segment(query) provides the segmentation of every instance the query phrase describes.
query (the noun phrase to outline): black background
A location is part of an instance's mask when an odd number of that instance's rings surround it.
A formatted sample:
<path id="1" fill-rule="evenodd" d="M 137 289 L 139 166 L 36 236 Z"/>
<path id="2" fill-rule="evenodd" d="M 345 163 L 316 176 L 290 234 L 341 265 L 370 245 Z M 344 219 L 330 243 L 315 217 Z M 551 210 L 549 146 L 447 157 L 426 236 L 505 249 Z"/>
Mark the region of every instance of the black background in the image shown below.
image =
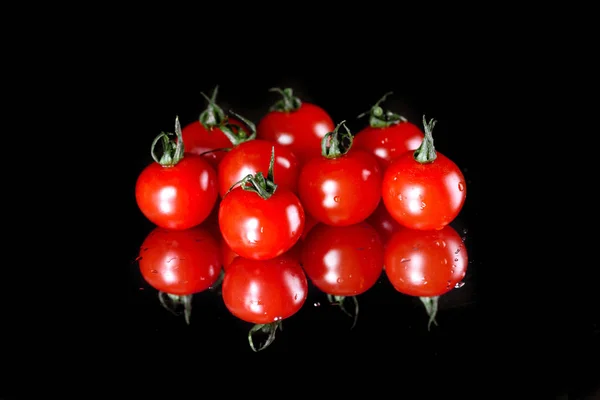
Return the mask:
<path id="1" fill-rule="evenodd" d="M 41 317 L 16 325 L 21 351 L 31 354 L 39 347 L 54 356 L 26 358 L 10 365 L 24 377 L 41 361 L 52 372 L 62 357 L 77 358 L 69 367 L 86 373 L 103 367 L 106 383 L 112 383 L 110 371 L 125 368 L 137 383 L 141 389 L 160 379 L 179 386 L 178 374 L 188 370 L 208 381 L 221 373 L 242 375 L 254 372 L 252 367 L 270 361 L 305 369 L 301 382 L 306 384 L 332 376 L 339 386 L 351 391 L 358 378 L 373 388 L 389 390 L 407 383 L 395 371 L 411 369 L 406 381 L 418 375 L 426 382 L 453 381 L 452 385 L 438 388 L 445 393 L 479 392 L 482 399 L 503 388 L 520 394 L 513 382 L 531 379 L 532 370 L 520 375 L 513 371 L 532 361 L 546 360 L 546 372 L 534 393 L 572 394 L 577 400 L 598 387 L 598 379 L 583 364 L 565 364 L 562 344 L 542 343 L 554 337 L 555 319 L 544 320 L 547 325 L 523 324 L 526 318 L 535 317 L 531 298 L 512 294 L 511 278 L 501 272 L 520 257 L 507 250 L 522 229 L 496 215 L 498 183 L 490 184 L 494 155 L 512 149 L 511 132 L 499 129 L 511 114 L 510 128 L 518 125 L 518 116 L 510 111 L 520 93 L 499 94 L 520 62 L 497 51 L 488 37 L 480 43 L 473 31 L 465 28 L 463 37 L 445 37 L 450 30 L 428 23 L 407 34 L 396 29 L 406 20 L 399 18 L 385 30 L 376 23 L 364 25 L 339 17 L 337 22 L 322 20 L 303 24 L 304 33 L 279 20 L 270 35 L 244 37 L 257 29 L 257 24 L 237 25 L 235 38 L 227 37 L 226 27 L 237 23 L 186 26 L 186 33 L 178 31 L 180 15 L 168 11 L 139 31 L 133 22 L 143 18 L 137 14 L 121 17 L 118 32 L 109 22 L 85 42 L 68 49 L 77 60 L 64 68 L 83 96 L 71 98 L 84 122 L 77 125 L 83 157 L 101 171 L 96 182 L 74 180 L 85 197 L 78 208 L 97 198 L 94 210 L 76 211 L 98 239 L 83 237 L 82 256 L 76 260 L 58 256 L 52 262 L 71 263 L 81 275 L 66 274 L 65 283 L 69 290 L 54 290 L 37 308 Z M 257 122 L 278 96 L 267 91 L 271 87 L 293 87 L 297 95 L 326 109 L 337 123 L 345 118 L 354 132 L 366 121 L 354 119 L 387 91 L 395 91 L 384 105 L 419 125 L 423 114 L 438 121 L 434 133 L 436 148 L 459 164 L 468 182 L 466 204 L 453 226 L 464 236 L 470 262 L 465 285 L 441 299 L 438 326 L 427 332 L 425 311 L 419 301 L 395 292 L 383 277 L 375 287 L 359 297 L 361 309 L 356 328 L 350 332 L 351 321 L 312 289 L 303 309 L 287 321 L 273 344 L 263 352 L 252 353 L 245 338 L 251 325 L 234 319 L 214 293 L 196 295 L 191 326 L 160 307 L 155 291 L 142 281 L 135 261 L 141 243 L 153 227 L 140 213 L 135 203 L 134 186 L 138 174 L 150 161 L 150 143 L 161 131 L 173 131 L 176 114 L 184 125 L 196 118 L 206 105 L 199 92 L 209 93 L 217 83 L 220 87 L 219 104 Z M 587 315 L 585 336 L 575 338 L 583 360 L 597 364 L 597 324 L 591 336 Z M 38 331 L 35 341 L 23 338 Z M 29 316 L 17 310 L 20 322 Z M 317 37 L 306 35 L 306 31 L 322 33 Z M 45 309 L 50 319 L 40 321 Z M 540 359 L 531 349 L 542 349 Z M 69 298 L 70 290 L 81 292 Z M 420 41 L 429 33 L 433 39 Z M 91 154 L 100 147 L 102 155 Z"/>

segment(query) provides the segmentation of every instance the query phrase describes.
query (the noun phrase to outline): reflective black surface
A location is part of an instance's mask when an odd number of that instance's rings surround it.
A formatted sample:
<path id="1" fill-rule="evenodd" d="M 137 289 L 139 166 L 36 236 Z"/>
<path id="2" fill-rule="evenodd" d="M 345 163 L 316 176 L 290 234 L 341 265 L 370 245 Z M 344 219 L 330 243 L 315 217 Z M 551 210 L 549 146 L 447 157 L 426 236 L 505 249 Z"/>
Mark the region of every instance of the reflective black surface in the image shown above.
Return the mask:
<path id="1" fill-rule="evenodd" d="M 467 366 L 471 373 L 505 358 L 510 345 L 503 343 L 501 332 L 511 332 L 510 338 L 520 337 L 519 325 L 506 313 L 495 313 L 503 307 L 499 297 L 503 284 L 497 280 L 496 272 L 503 264 L 499 257 L 490 254 L 489 234 L 495 229 L 488 222 L 493 209 L 483 203 L 485 161 L 481 149 L 482 122 L 486 119 L 479 114 L 485 109 L 477 95 L 483 90 L 476 83 L 450 79 L 447 74 L 431 75 L 422 72 L 415 75 L 383 69 L 381 79 L 371 79 L 377 71 L 374 67 L 364 74 L 345 76 L 334 68 L 318 71 L 318 79 L 299 74 L 272 73 L 260 79 L 248 71 L 204 78 L 195 76 L 188 66 L 178 80 L 174 74 L 161 75 L 158 67 L 150 67 L 157 74 L 150 82 L 133 76 L 127 91 L 133 110 L 123 139 L 129 158 L 123 165 L 123 200 L 127 208 L 126 241 L 123 245 L 121 265 L 127 271 L 126 306 L 119 313 L 125 317 L 126 342 L 151 352 L 158 342 L 163 351 L 182 351 L 195 356 L 226 354 L 248 357 L 266 357 L 292 354 L 308 357 L 321 357 L 332 354 L 373 355 L 392 355 L 407 360 L 442 362 L 450 368 L 453 360 Z M 350 330 L 352 320 L 327 302 L 326 296 L 310 285 L 308 298 L 300 311 L 284 322 L 284 328 L 270 347 L 259 353 L 253 353 L 248 344 L 247 335 L 252 324 L 241 321 L 227 311 L 218 290 L 209 290 L 194 296 L 191 323 L 187 325 L 183 317 L 171 314 L 161 306 L 156 291 L 142 279 L 136 261 L 141 243 L 154 226 L 143 217 L 135 204 L 134 187 L 137 174 L 150 162 L 150 143 L 160 131 L 173 131 L 174 116 L 178 115 L 183 124 L 194 120 L 206 106 L 200 92 L 209 93 L 217 83 L 220 88 L 218 103 L 225 109 L 231 109 L 257 123 L 277 97 L 267 91 L 271 87 L 292 87 L 301 99 L 318 104 L 328 111 L 336 123 L 346 118 L 352 132 L 359 130 L 367 121 L 354 118 L 366 110 L 387 91 L 395 91 L 384 105 L 419 125 L 423 114 L 438 121 L 434 136 L 436 149 L 453 159 L 463 172 L 468 184 L 467 198 L 461 213 L 451 225 L 462 235 L 469 258 L 468 270 L 462 287 L 453 290 L 440 299 L 437 325 L 427 331 L 427 316 L 420 300 L 396 292 L 383 274 L 373 288 L 359 296 L 360 314 L 356 326 Z M 558 378 L 541 391 L 566 395 L 567 379 Z M 585 376 L 579 393 L 593 391 L 594 379 Z"/>
<path id="2" fill-rule="evenodd" d="M 187 326 L 183 317 L 174 316 L 161 306 L 156 291 L 143 280 L 135 261 L 142 241 L 154 227 L 136 207 L 133 189 L 137 175 L 151 161 L 149 149 L 153 138 L 162 131 L 173 132 L 174 119 L 177 114 L 183 126 L 195 119 L 207 104 L 199 92 L 209 93 L 217 83 L 220 90 L 218 102 L 225 110 L 231 109 L 256 123 L 279 97 L 267 91 L 271 87 L 292 87 L 300 98 L 320 105 L 329 112 L 336 124 L 345 119 L 350 130 L 355 133 L 367 124 L 367 119 L 356 119 L 386 92 L 395 91 L 384 104 L 386 108 L 402 115 L 420 127 L 423 114 L 438 121 L 434 137 L 437 150 L 452 158 L 462 170 L 468 185 L 467 199 L 461 212 L 452 225 L 463 238 L 469 260 L 467 273 L 463 286 L 441 297 L 437 318 L 438 326 L 428 331 L 425 309 L 419 300 L 399 293 L 391 286 L 384 273 L 373 287 L 358 297 L 360 304 L 360 316 L 354 329 L 349 330 L 353 322 L 336 307 L 328 304 L 326 296 L 310 284 L 309 296 L 301 310 L 284 323 L 284 330 L 278 333 L 275 342 L 261 353 L 288 353 L 307 354 L 313 351 L 326 351 L 381 352 L 425 353 L 429 357 L 451 357 L 458 353 L 473 352 L 481 322 L 481 297 L 478 276 L 481 264 L 478 230 L 479 193 L 481 186 L 476 158 L 469 152 L 474 150 L 472 133 L 455 113 L 456 107 L 447 94 L 433 85 L 403 85 L 401 77 L 393 77 L 386 83 L 371 85 L 365 81 L 351 84 L 338 78 L 325 84 L 312 82 L 308 79 L 280 76 L 270 80 L 206 80 L 184 85 L 176 81 L 161 80 L 147 90 L 147 99 L 141 92 L 134 101 L 143 101 L 147 108 L 135 131 L 127 133 L 132 161 L 125 172 L 130 177 L 129 204 L 132 230 L 128 257 L 122 263 L 128 270 L 128 312 L 133 332 L 146 340 L 189 341 L 189 346 L 196 351 L 208 351 L 252 353 L 245 336 L 252 325 L 233 317 L 225 307 L 218 290 L 204 292 L 194 296 L 191 323 Z"/>

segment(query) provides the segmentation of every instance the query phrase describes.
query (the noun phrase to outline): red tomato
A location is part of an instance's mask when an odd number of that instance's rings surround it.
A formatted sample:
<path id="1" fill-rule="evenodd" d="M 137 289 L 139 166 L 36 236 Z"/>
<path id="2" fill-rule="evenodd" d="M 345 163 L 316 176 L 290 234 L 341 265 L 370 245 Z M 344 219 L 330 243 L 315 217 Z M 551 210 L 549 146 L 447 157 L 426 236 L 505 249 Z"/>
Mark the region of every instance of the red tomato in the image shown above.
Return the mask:
<path id="1" fill-rule="evenodd" d="M 309 214 L 305 212 L 305 224 L 301 238 L 303 240 L 305 239 L 309 232 L 313 227 L 319 223 L 319 221 L 317 220 Z"/>
<path id="2" fill-rule="evenodd" d="M 424 230 L 441 229 L 455 219 L 461 210 L 466 198 L 466 184 L 465 179 L 459 167 L 451 160 L 442 154 L 434 150 L 431 132 L 436 121 L 432 120 L 429 124 L 424 120 L 426 135 L 420 148 L 414 152 L 408 152 L 396 158 L 385 171 L 382 184 L 382 198 L 387 209 L 392 217 L 405 227 Z"/>
<path id="3" fill-rule="evenodd" d="M 282 89 L 275 88 L 270 91 L 277 91 L 283 96 L 257 124 L 257 137 L 263 139 L 278 143 L 283 146 L 288 146 L 298 158 L 301 165 L 310 158 L 319 156 L 321 152 L 321 139 L 335 128 L 333 120 L 325 110 L 315 104 L 304 102 L 294 96 L 291 88 Z"/>
<path id="4" fill-rule="evenodd" d="M 153 145 L 152 154 L 156 162 L 149 165 L 143 169 L 137 179 L 135 189 L 136 202 L 141 212 L 153 223 L 160 227 L 171 229 L 187 229 L 200 224 L 209 216 L 218 197 L 217 180 L 217 174 L 207 161 L 196 155 L 183 155 L 183 143 L 180 139 L 177 145 L 168 141 L 168 135 L 163 133 L 157 137 Z M 167 145 L 160 161 L 154 154 L 154 145 L 161 137 Z M 181 130 L 178 119 L 176 119 L 176 134 L 181 138 Z"/>
<path id="5" fill-rule="evenodd" d="M 304 241 L 301 256 L 302 265 L 308 277 L 314 285 L 324 293 L 336 296 L 355 296 L 363 293 L 373 286 L 381 275 L 383 264 L 383 245 L 376 230 L 365 222 L 362 222 L 354 225 L 339 227 L 317 224 L 308 234 Z"/>
<path id="6" fill-rule="evenodd" d="M 142 276 L 152 287 L 162 292 L 177 295 L 188 295 L 204 291 L 214 284 L 218 277 L 221 270 L 218 242 L 211 232 L 203 227 L 196 227 L 185 230 L 169 230 L 158 227 L 150 232 L 141 245 L 138 262 Z"/>
<path id="7" fill-rule="evenodd" d="M 297 184 L 300 168 L 296 157 L 289 148 L 266 140 L 257 139 L 247 141 L 236 146 L 225 155 L 219 164 L 218 173 L 219 193 L 222 198 L 233 186 L 249 174 L 253 175 L 259 172 L 267 173 L 269 166 L 272 149 L 275 146 L 274 180 L 279 189 L 286 189 L 295 192 L 297 188 Z"/>
<path id="8" fill-rule="evenodd" d="M 419 127 L 409 122 L 403 117 L 389 111 L 384 112 L 379 105 L 384 99 L 393 92 L 388 92 L 369 110 L 369 125 L 355 135 L 353 145 L 354 148 L 361 149 L 371 153 L 378 159 L 383 172 L 393 159 L 399 155 L 411 150 L 415 150 L 419 147 L 423 140 L 424 134 Z"/>
<path id="9" fill-rule="evenodd" d="M 221 235 L 220 242 L 220 251 L 222 263 L 223 268 L 226 273 L 228 268 L 228 267 L 235 258 L 239 256 L 239 255 L 232 250 L 231 249 L 225 240 L 224 240 Z"/>
<path id="10" fill-rule="evenodd" d="M 306 277 L 298 261 L 285 255 L 273 259 L 260 261 L 247 259 L 240 257 L 235 258 L 229 266 L 222 285 L 222 295 L 226 307 L 233 315 L 247 322 L 258 324 L 268 324 L 288 318 L 298 312 L 307 298 L 308 286 Z"/>
<path id="11" fill-rule="evenodd" d="M 260 172 L 226 194 L 221 200 L 219 214 L 219 224 L 223 238 L 231 249 L 240 256 L 250 259 L 265 260 L 279 256 L 293 247 L 302 235 L 305 223 L 305 214 L 301 203 L 294 193 L 283 188 L 275 188 L 272 178 L 274 154 L 272 152 L 272 160 L 266 180 Z"/>
<path id="12" fill-rule="evenodd" d="M 404 229 L 394 233 L 388 242 L 384 254 L 385 270 L 390 283 L 400 292 L 411 296 L 430 297 L 443 295 L 453 289 L 465 276 L 468 263 L 468 257 L 466 249 L 460 235 L 448 224 L 440 230 L 422 230 Z"/>
<path id="13" fill-rule="evenodd" d="M 208 106 L 200 115 L 198 119 L 188 124 L 183 128 L 182 133 L 183 140 L 185 144 L 185 152 L 203 156 L 216 169 L 221 159 L 225 156 L 226 152 L 218 149 L 229 149 L 235 144 L 245 139 L 249 136 L 248 132 L 243 123 L 239 120 L 226 115 L 224 111 L 215 103 L 216 96 L 218 91 L 218 86 L 216 86 L 210 99 L 203 95 L 208 100 Z M 224 122 L 239 127 L 239 137 L 232 142 L 231 138 L 221 129 Z"/>
<path id="14" fill-rule="evenodd" d="M 344 154 L 336 155 L 332 158 L 328 155 L 313 158 L 303 165 L 298 181 L 298 193 L 306 212 L 322 223 L 334 226 L 345 226 L 352 225 L 365 220 L 376 208 L 381 198 L 381 185 L 382 177 L 381 170 L 375 157 L 364 151 L 355 149 L 351 149 Z M 332 133 L 336 136 L 341 122 Z"/>
<path id="15" fill-rule="evenodd" d="M 398 231 L 404 227 L 401 225 L 392 217 L 382 201 L 381 201 L 376 209 L 366 220 L 378 233 L 382 241 L 385 245 L 393 233 Z"/>

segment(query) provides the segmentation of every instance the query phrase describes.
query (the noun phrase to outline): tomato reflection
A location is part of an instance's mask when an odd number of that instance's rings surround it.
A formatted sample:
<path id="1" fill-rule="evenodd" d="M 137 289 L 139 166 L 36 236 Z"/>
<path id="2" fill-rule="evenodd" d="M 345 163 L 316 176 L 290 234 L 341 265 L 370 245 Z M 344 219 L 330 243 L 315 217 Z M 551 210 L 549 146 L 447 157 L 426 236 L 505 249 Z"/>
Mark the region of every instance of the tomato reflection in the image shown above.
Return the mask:
<path id="1" fill-rule="evenodd" d="M 188 324 L 191 314 L 191 298 L 193 294 L 201 292 L 209 288 L 216 283 L 221 271 L 221 264 L 218 239 L 209 229 L 202 226 L 198 226 L 185 230 L 169 230 L 158 227 L 152 230 L 146 237 L 141 246 L 138 261 L 139 268 L 142 276 L 148 284 L 159 291 L 159 298 L 164 307 L 172 311 L 176 308 L 183 307 L 186 321 Z"/>
<path id="2" fill-rule="evenodd" d="M 358 311 L 358 307 L 355 296 L 362 294 L 372 287 L 380 277 L 383 266 L 383 245 L 378 233 L 374 228 L 365 222 L 343 227 L 336 227 L 320 223 L 313 227 L 307 235 L 303 243 L 301 254 L 301 259 L 304 270 L 311 281 L 318 289 L 327 294 L 329 298 L 342 306 L 345 298 L 350 295 L 355 303 L 355 324 Z M 345 307 L 341 309 L 346 312 Z"/>
<path id="3" fill-rule="evenodd" d="M 468 263 L 468 257 L 466 248 L 459 233 L 448 225 L 442 229 L 425 231 L 405 228 L 393 234 L 387 243 L 384 255 L 385 271 L 390 282 L 396 290 L 407 295 L 419 297 L 425 306 L 430 317 L 429 325 L 435 321 L 438 297 L 461 285 L 461 281 L 465 276 Z"/>

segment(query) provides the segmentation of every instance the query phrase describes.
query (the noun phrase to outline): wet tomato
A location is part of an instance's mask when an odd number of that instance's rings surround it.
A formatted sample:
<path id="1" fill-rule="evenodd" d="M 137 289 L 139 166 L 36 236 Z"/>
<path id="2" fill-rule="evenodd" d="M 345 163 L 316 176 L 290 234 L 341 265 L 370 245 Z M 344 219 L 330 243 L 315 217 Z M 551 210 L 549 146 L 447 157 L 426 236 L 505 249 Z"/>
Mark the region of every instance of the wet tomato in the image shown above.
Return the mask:
<path id="1" fill-rule="evenodd" d="M 273 149 L 267 178 L 260 172 L 253 176 L 249 175 L 242 181 L 240 185 L 229 192 L 222 198 L 219 211 L 219 224 L 223 238 L 232 251 L 245 258 L 259 260 L 267 260 L 278 256 L 291 249 L 301 237 L 305 223 L 305 215 L 303 207 L 298 198 L 294 193 L 284 188 L 280 188 L 273 182 L 273 168 L 275 156 Z"/>
<path id="2" fill-rule="evenodd" d="M 298 193 L 306 212 L 312 215 L 317 221 L 334 226 L 343 226 L 352 225 L 365 220 L 376 209 L 381 197 L 381 189 L 382 173 L 377 161 L 372 155 L 364 151 L 351 148 L 342 150 L 333 149 L 343 138 L 332 139 L 333 135 L 339 135 L 338 129 L 342 123 L 323 139 L 331 141 L 331 147 L 324 149 L 323 155 L 311 159 L 302 167 L 298 181 Z"/>
<path id="3" fill-rule="evenodd" d="M 267 114 L 257 123 L 257 137 L 277 143 L 283 146 L 288 146 L 297 157 L 301 165 L 311 158 L 319 156 L 321 152 L 321 140 L 327 133 L 332 131 L 335 126 L 332 119 L 326 111 L 318 105 L 301 101 L 298 97 L 294 96 L 291 88 L 282 89 L 275 88 L 271 91 L 277 91 L 282 95 L 282 99 L 273 105 Z"/>
<path id="4" fill-rule="evenodd" d="M 300 167 L 295 156 L 289 148 L 267 140 L 256 139 L 244 142 L 231 149 L 223 158 L 219 164 L 218 171 L 219 192 L 222 197 L 236 184 L 249 174 L 253 175 L 259 172 L 267 173 L 269 166 L 272 148 L 275 147 L 274 180 L 279 189 L 286 189 L 296 193 L 298 178 Z"/>
<path id="5" fill-rule="evenodd" d="M 179 139 L 176 145 L 169 140 L 169 134 L 163 133 L 156 138 L 152 148 L 152 155 L 155 161 L 143 169 L 137 179 L 135 189 L 136 202 L 140 210 L 148 220 L 160 227 L 171 229 L 187 229 L 200 224 L 209 216 L 218 198 L 217 175 L 213 167 L 206 161 L 200 157 L 192 154 L 183 156 L 183 142 Z M 155 143 L 163 138 L 164 152 L 160 160 L 154 153 Z M 175 129 L 177 136 L 181 138 L 181 129 L 177 118 Z"/>
<path id="6" fill-rule="evenodd" d="M 425 139 L 417 151 L 402 154 L 392 162 L 384 173 L 382 185 L 382 199 L 391 216 L 402 225 L 409 228 L 426 230 L 441 229 L 455 219 L 463 207 L 466 197 L 466 184 L 465 179 L 460 169 L 452 160 L 440 153 L 435 151 L 431 133 L 436 120 L 427 123 L 424 118 L 425 132 Z"/>
<path id="7" fill-rule="evenodd" d="M 424 137 L 423 131 L 416 125 L 408 121 L 403 117 L 390 111 L 385 111 L 380 107 L 380 103 L 384 101 L 388 95 L 393 94 L 390 92 L 384 95 L 368 112 L 361 115 L 369 115 L 369 125 L 358 132 L 355 136 L 353 145 L 355 148 L 364 150 L 374 155 L 378 161 L 383 172 L 395 157 L 408 151 L 416 150 L 422 142 Z"/>
<path id="8" fill-rule="evenodd" d="M 215 102 L 218 89 L 216 86 L 210 99 L 204 95 L 208 102 L 207 108 L 202 112 L 197 120 L 191 122 L 183 127 L 182 134 L 183 140 L 185 144 L 185 152 L 202 156 L 216 169 L 219 163 L 226 153 L 223 149 L 228 149 L 249 136 L 247 130 L 242 122 L 234 117 L 228 116 Z M 222 129 L 225 123 L 237 127 L 238 131 L 237 137 L 232 137 L 230 133 Z"/>

